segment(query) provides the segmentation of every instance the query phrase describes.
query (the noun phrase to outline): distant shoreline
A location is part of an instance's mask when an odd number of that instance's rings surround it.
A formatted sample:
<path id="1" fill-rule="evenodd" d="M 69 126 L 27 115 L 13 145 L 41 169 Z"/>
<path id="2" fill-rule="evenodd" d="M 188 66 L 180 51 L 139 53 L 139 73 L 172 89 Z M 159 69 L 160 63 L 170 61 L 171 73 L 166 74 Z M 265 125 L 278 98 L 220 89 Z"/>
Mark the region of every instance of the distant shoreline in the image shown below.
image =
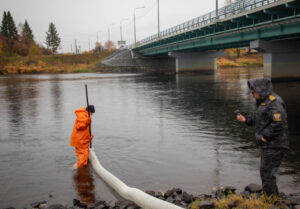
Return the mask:
<path id="1" fill-rule="evenodd" d="M 91 72 L 114 73 L 137 73 L 138 70 L 130 67 L 106 66 L 100 63 L 103 60 L 113 52 L 101 52 L 99 53 L 68 54 L 48 55 L 41 55 L 21 57 L 22 56 L 4 57 L 0 57 L 0 75 L 27 74 L 40 74 L 67 73 L 84 73 Z M 238 55 L 234 53 L 234 50 L 226 50 L 226 54 L 216 59 L 218 68 L 233 68 L 256 67 L 263 67 L 263 54 L 259 53 L 248 53 L 243 51 Z"/>

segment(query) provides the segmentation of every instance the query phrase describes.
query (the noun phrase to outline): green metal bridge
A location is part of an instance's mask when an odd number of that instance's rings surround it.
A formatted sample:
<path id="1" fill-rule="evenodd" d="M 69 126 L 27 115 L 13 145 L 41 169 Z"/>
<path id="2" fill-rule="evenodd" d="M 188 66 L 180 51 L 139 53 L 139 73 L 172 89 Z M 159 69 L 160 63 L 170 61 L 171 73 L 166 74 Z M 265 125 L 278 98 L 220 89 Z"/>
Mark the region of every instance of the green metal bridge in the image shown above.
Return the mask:
<path id="1" fill-rule="evenodd" d="M 130 46 L 130 48 L 145 55 L 163 55 L 172 52 L 197 52 L 230 48 L 244 47 L 249 46 L 251 41 L 260 40 L 264 40 L 268 41 L 298 39 L 300 38 L 300 0 L 238 0 L 238 1 L 212 12 L 193 19 L 163 31 L 158 34 L 148 37 L 138 42 L 134 45 Z"/>

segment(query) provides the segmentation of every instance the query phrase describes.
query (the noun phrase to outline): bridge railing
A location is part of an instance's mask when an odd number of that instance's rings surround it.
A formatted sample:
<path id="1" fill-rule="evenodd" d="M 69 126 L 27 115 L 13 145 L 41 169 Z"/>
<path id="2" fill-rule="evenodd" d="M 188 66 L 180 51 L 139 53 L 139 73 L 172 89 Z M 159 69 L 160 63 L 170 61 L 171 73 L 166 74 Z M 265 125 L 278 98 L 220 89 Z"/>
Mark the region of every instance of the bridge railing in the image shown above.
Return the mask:
<path id="1" fill-rule="evenodd" d="M 157 40 L 172 36 L 186 32 L 192 30 L 204 27 L 211 24 L 215 23 L 218 21 L 249 11 L 256 9 L 263 6 L 271 4 L 275 2 L 279 2 L 284 0 L 240 0 L 230 4 L 223 7 L 218 10 L 218 16 L 216 15 L 216 11 L 213 11 L 185 22 L 170 28 L 162 31 L 158 34 L 153 35 L 144 39 L 140 41 L 136 42 L 136 46 L 135 44 L 130 45 L 129 48 L 133 48 L 157 41 Z"/>

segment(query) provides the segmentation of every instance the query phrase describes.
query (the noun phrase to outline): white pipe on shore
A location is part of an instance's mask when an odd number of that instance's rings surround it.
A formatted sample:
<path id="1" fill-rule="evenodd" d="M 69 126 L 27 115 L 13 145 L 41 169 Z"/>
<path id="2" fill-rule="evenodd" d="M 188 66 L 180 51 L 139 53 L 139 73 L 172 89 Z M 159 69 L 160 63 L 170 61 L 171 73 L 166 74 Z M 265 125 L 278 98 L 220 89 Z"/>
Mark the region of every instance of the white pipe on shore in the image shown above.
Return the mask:
<path id="1" fill-rule="evenodd" d="M 90 149 L 89 158 L 89 160 L 92 166 L 99 177 L 104 181 L 112 188 L 122 197 L 127 200 L 129 200 L 133 202 L 144 209 L 182 209 L 182 208 L 168 202 L 161 200 L 150 195 L 136 188 L 129 187 L 119 179 L 112 174 L 103 167 L 100 163 L 93 149 Z"/>

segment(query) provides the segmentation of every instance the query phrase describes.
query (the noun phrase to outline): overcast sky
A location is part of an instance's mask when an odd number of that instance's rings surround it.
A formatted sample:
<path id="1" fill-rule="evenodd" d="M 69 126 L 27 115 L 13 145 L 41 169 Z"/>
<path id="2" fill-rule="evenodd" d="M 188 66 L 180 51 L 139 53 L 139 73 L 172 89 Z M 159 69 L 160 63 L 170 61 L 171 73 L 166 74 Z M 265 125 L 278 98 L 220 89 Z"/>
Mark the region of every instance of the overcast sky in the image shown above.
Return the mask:
<path id="1" fill-rule="evenodd" d="M 54 22 L 62 41 L 62 46 L 59 52 L 71 52 L 71 46 L 74 51 L 74 42 L 81 46 L 81 51 L 89 50 L 89 42 L 91 50 L 94 47 L 98 37 L 102 44 L 108 39 L 108 28 L 110 28 L 110 39 L 116 43 L 120 38 L 120 20 L 128 18 L 129 20 L 122 21 L 123 31 L 123 39 L 128 43 L 134 43 L 134 35 L 133 22 L 134 8 L 143 6 L 146 8 L 136 9 L 136 18 L 137 40 L 140 40 L 156 33 L 157 33 L 157 0 L 0 0 L 0 17 L 2 21 L 3 11 L 10 11 L 16 24 L 23 23 L 27 20 L 33 32 L 36 41 L 42 44 L 45 42 L 45 38 L 50 22 Z M 160 28 L 163 30 L 209 12 L 215 9 L 215 0 L 160 0 Z M 224 4 L 224 0 L 219 0 L 220 7 Z"/>

